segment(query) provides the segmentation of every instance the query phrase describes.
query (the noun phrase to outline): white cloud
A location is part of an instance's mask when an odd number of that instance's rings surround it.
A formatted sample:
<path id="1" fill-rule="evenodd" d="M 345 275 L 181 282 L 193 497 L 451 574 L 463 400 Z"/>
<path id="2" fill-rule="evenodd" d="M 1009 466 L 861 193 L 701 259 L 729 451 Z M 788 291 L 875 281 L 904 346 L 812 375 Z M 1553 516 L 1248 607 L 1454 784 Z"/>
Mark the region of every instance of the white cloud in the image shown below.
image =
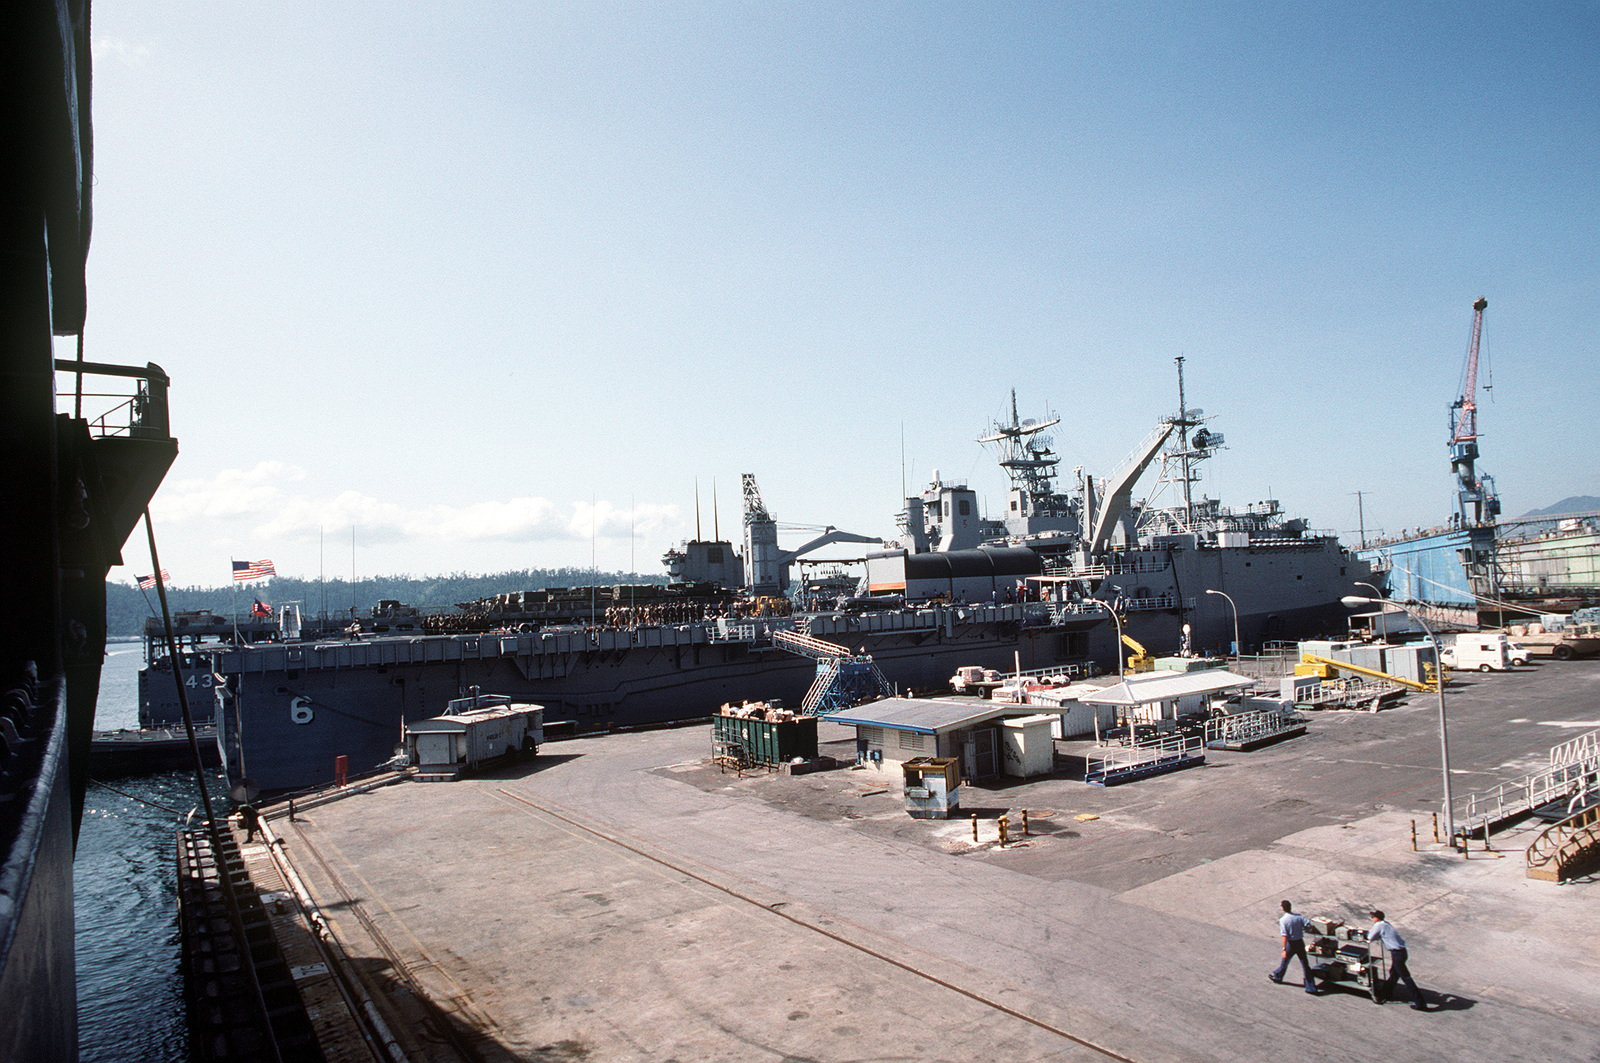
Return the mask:
<path id="1" fill-rule="evenodd" d="M 152 506 L 161 525 L 174 529 L 199 530 L 208 523 L 225 521 L 247 530 L 253 542 L 317 542 L 327 531 L 341 536 L 352 527 L 363 544 L 437 542 L 454 543 L 587 542 L 592 538 L 614 542 L 636 535 L 652 542 L 679 532 L 678 506 L 652 503 L 625 506 L 603 501 L 562 504 L 537 496 L 484 500 L 457 507 L 434 504 L 413 508 L 355 491 L 345 491 L 327 499 L 294 492 L 293 487 L 308 475 L 302 467 L 269 460 L 246 470 L 225 470 L 208 480 L 178 480 L 165 485 Z"/>
<path id="2" fill-rule="evenodd" d="M 101 36 L 94 39 L 91 45 L 92 60 L 97 64 L 111 60 L 115 60 L 129 67 L 143 66 L 149 59 L 151 52 L 145 44 L 116 38 Z"/>

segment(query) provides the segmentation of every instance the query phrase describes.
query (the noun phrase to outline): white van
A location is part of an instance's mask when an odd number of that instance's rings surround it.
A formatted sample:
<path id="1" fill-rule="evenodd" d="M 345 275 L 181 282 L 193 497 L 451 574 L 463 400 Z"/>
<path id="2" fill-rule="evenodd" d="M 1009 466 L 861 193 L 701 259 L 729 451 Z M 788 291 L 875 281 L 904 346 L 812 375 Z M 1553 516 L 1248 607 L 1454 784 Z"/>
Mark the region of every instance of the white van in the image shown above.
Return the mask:
<path id="1" fill-rule="evenodd" d="M 1444 646 L 1441 650 L 1441 659 L 1446 666 L 1456 669 L 1478 670 L 1483 672 L 1511 670 L 1513 666 L 1511 644 L 1507 636 L 1502 633 L 1473 633 L 1457 635 L 1452 644 Z"/>

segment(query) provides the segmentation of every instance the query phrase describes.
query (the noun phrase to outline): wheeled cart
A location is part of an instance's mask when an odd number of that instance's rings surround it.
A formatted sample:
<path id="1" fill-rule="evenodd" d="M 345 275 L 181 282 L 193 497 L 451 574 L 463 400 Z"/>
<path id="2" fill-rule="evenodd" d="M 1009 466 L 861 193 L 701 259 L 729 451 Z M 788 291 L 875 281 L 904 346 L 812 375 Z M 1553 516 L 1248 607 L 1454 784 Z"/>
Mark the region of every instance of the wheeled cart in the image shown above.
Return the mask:
<path id="1" fill-rule="evenodd" d="M 1387 979 L 1387 958 L 1381 943 L 1369 941 L 1365 929 L 1346 926 L 1339 920 L 1317 918 L 1308 920 L 1306 949 L 1313 976 L 1325 990 L 1335 984 L 1348 984 L 1366 992 L 1374 1002 L 1381 1003 Z"/>

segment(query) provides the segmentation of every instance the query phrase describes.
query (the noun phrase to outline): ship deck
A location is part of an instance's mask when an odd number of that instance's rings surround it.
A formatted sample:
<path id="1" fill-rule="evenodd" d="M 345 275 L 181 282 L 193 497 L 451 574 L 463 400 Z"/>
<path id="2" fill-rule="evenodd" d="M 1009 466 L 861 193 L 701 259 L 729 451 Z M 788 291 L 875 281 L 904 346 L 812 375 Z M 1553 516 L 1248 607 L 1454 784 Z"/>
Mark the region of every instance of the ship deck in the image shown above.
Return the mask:
<path id="1" fill-rule="evenodd" d="M 1536 826 L 1510 828 L 1463 857 L 1433 844 L 1427 817 L 1441 785 L 1435 700 L 1415 695 L 1385 712 L 1315 713 L 1307 735 L 1257 752 L 1210 751 L 1204 767 L 1104 791 L 1080 782 L 1081 745 L 1058 743 L 1058 773 L 1038 780 L 961 788 L 961 820 L 911 819 L 889 779 L 869 769 L 737 777 L 709 766 L 709 729 L 699 726 L 547 743 L 536 760 L 452 784 L 397 783 L 284 815 L 273 809 L 270 826 L 336 933 L 346 965 L 372 995 L 410 1060 L 1016 1059 L 1251 1060 L 1281 1055 L 1322 1060 L 1600 1059 L 1600 968 L 1596 878 L 1560 886 L 1525 879 L 1521 852 Z M 1456 794 L 1530 770 L 1555 744 L 1600 726 L 1600 662 L 1573 661 L 1488 676 L 1462 676 L 1448 691 Z M 1365 909 L 1383 907 L 1411 944 L 1412 968 L 1435 1011 L 1376 1006 L 1352 988 L 1312 999 L 1261 978 L 1276 960 L 1278 900 L 1286 896 L 1302 912 L 1366 926 Z M 849 756 L 852 732 L 824 723 L 824 751 Z M 996 845 L 996 817 L 1009 811 L 1015 845 Z M 331 1009 L 321 1009 L 332 1039 L 350 1042 Z M 1018 838 L 1024 808 L 1032 833 Z"/>

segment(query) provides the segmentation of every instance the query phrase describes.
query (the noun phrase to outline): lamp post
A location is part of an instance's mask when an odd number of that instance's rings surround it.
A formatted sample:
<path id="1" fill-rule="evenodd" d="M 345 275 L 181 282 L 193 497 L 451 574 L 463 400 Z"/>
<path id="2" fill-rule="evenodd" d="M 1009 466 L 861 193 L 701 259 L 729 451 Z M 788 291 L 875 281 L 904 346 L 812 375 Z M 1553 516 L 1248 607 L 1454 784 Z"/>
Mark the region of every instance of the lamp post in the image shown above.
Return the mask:
<path id="1" fill-rule="evenodd" d="M 1115 653 L 1119 680 L 1124 679 L 1122 648 L 1122 631 L 1120 617 L 1108 603 L 1096 598 L 1086 598 L 1085 600 L 1098 605 L 1109 613 L 1116 624 L 1117 638 Z M 1096 705 L 1094 720 L 1095 727 L 1096 745 L 1100 745 L 1099 718 L 1099 709 Z M 1133 735 L 1132 722 L 1129 719 L 1129 735 Z"/>
<path id="2" fill-rule="evenodd" d="M 1446 836 L 1454 847 L 1455 840 L 1447 729 L 1447 722 L 1443 673 L 1439 658 L 1441 647 L 1438 638 L 1420 614 L 1407 606 L 1389 599 L 1348 596 L 1341 599 L 1343 605 L 1349 608 L 1365 606 L 1391 607 L 1404 612 L 1414 621 L 1419 624 L 1435 650 L 1435 673 L 1440 733 L 1442 782 Z"/>
<path id="3" fill-rule="evenodd" d="M 1222 591 L 1214 589 L 1208 589 L 1204 592 L 1209 595 L 1217 595 L 1225 598 L 1232 610 L 1234 631 L 1234 654 L 1237 658 L 1242 653 L 1242 644 L 1240 638 L 1238 606 L 1229 595 Z"/>
<path id="4" fill-rule="evenodd" d="M 1118 679 L 1124 678 L 1124 672 L 1122 654 L 1122 631 L 1120 618 L 1116 612 L 1108 603 L 1096 598 L 1087 598 L 1086 601 L 1099 605 L 1110 614 L 1116 625 L 1117 634 L 1116 657 L 1118 669 Z"/>

